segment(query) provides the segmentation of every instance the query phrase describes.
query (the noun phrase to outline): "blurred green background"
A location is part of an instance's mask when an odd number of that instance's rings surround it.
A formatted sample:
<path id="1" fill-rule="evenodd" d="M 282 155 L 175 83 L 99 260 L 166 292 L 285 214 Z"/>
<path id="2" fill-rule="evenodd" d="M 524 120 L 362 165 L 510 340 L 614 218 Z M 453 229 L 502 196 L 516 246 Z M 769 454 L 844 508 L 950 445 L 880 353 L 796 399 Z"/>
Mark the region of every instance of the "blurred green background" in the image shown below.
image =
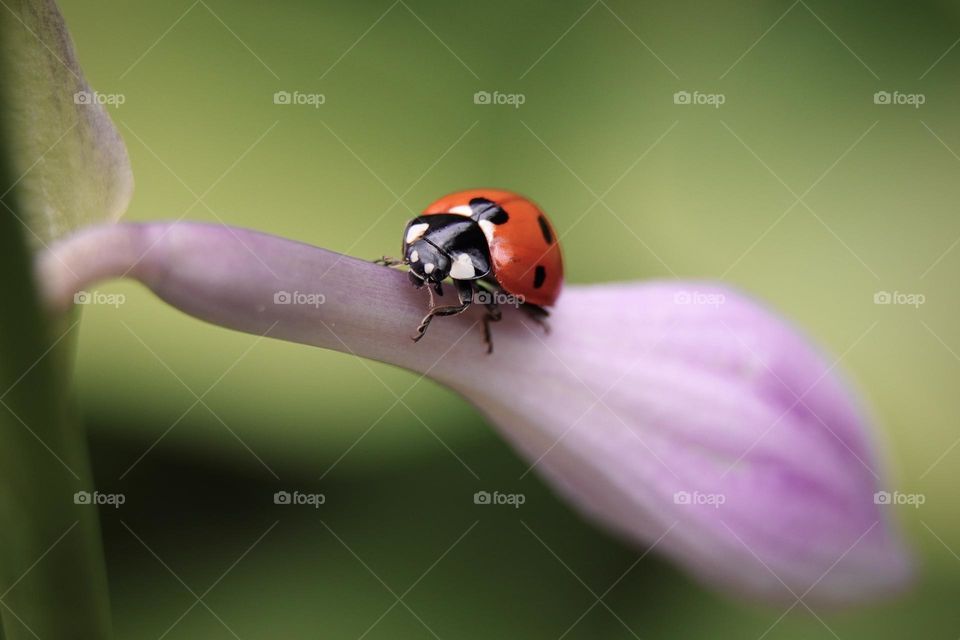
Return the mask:
<path id="1" fill-rule="evenodd" d="M 922 568 L 917 588 L 898 601 L 841 613 L 744 605 L 703 589 L 659 559 L 622 545 L 579 519 L 534 477 L 475 411 L 451 392 L 405 372 L 339 354 L 227 332 L 185 317 L 130 283 L 110 283 L 99 290 L 126 295 L 125 305 L 84 308 L 75 388 L 92 435 L 98 489 L 127 495 L 122 509 L 101 509 L 118 638 L 534 638 L 897 638 L 915 634 L 952 639 L 960 636 L 960 523 L 956 496 L 960 450 L 960 329 L 956 291 L 960 230 L 960 85 L 960 5 L 953 3 L 782 1 L 756 2 L 398 2 L 60 0 L 88 79 L 99 92 L 125 96 L 110 112 L 127 142 L 138 184 L 128 220 L 187 218 L 246 226 L 370 258 L 396 251 L 403 222 L 435 197 L 468 186 L 500 186 L 528 193 L 548 211 L 562 234 L 570 283 L 673 277 L 723 279 L 768 301 L 813 334 L 855 379 L 887 449 L 895 489 L 925 494 L 925 505 L 898 511 Z M 522 509 L 476 507 L 471 495 L 481 489 L 526 493 Z M 325 493 L 321 509 L 273 505 L 275 490 Z M 874 304 L 879 291 L 923 294 L 922 307 Z M 674 103 L 677 91 L 724 95 L 722 107 Z M 477 91 L 523 94 L 523 106 L 474 103 Z M 874 104 L 877 91 L 924 95 L 924 105 Z M 321 106 L 273 103 L 277 91 L 324 95 Z M 416 417 L 393 400 L 406 391 Z"/>

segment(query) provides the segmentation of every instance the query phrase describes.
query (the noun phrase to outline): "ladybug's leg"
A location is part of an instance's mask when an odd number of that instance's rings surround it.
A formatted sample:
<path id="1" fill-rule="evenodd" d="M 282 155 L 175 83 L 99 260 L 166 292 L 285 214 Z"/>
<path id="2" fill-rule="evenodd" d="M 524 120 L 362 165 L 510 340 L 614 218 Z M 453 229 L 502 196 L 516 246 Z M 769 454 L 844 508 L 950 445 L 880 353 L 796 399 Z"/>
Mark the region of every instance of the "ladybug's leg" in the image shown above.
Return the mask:
<path id="1" fill-rule="evenodd" d="M 407 271 L 408 278 L 411 283 L 416 289 L 420 289 L 425 285 L 424 281 L 419 278 L 415 275 L 413 271 Z M 432 293 L 431 296 L 432 299 Z"/>
<path id="2" fill-rule="evenodd" d="M 473 300 L 473 290 L 474 286 L 471 281 L 454 281 L 460 298 L 460 304 L 435 307 L 431 308 L 429 312 L 422 320 L 417 329 L 417 333 L 411 338 L 416 342 L 423 338 L 428 327 L 432 320 L 436 316 L 447 316 L 456 315 L 465 311 L 471 304 Z"/>
<path id="3" fill-rule="evenodd" d="M 388 256 L 382 256 L 381 258 L 373 261 L 374 264 L 378 264 L 390 267 L 404 264 L 404 260 L 390 257 Z"/>
<path id="4" fill-rule="evenodd" d="M 487 353 L 493 353 L 493 346 L 491 328 L 491 323 L 501 321 L 502 314 L 497 303 L 494 300 L 493 296 L 488 292 L 485 291 L 481 293 L 478 301 L 483 301 L 486 311 L 483 321 L 484 329 L 484 340 L 487 346 Z"/>
<path id="5" fill-rule="evenodd" d="M 530 303 L 526 303 L 520 306 L 533 321 L 541 327 L 546 334 L 550 334 L 550 328 L 547 319 L 549 312 L 544 308 Z"/>

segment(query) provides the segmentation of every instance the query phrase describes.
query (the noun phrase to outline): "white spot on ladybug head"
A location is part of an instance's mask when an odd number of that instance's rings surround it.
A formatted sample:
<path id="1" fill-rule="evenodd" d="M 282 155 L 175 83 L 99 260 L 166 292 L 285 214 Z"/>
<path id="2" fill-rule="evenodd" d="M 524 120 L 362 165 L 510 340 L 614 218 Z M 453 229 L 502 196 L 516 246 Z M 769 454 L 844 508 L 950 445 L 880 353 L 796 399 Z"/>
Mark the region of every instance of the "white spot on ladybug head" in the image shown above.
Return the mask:
<path id="1" fill-rule="evenodd" d="M 430 274 L 434 271 L 435 267 L 436 266 L 432 263 L 427 263 L 423 265 L 423 270 L 425 274 Z"/>
<path id="2" fill-rule="evenodd" d="M 458 205 L 450 208 L 449 213 L 457 214 L 469 217 L 473 215 L 473 209 L 468 205 Z"/>
<path id="3" fill-rule="evenodd" d="M 405 243 L 409 244 L 423 236 L 429 227 L 428 223 L 418 223 L 408 227 L 405 239 Z"/>
<path id="4" fill-rule="evenodd" d="M 419 260 L 419 255 L 417 250 L 413 250 L 410 254 L 409 258 L 411 262 L 418 262 Z"/>
<path id="5" fill-rule="evenodd" d="M 449 273 L 450 277 L 454 279 L 466 280 L 473 279 L 476 273 L 473 263 L 469 256 L 465 253 L 461 253 L 453 260 Z"/>
<path id="6" fill-rule="evenodd" d="M 488 244 L 492 244 L 495 226 L 491 221 L 486 219 L 481 219 L 478 223 L 485 236 L 487 240 Z"/>

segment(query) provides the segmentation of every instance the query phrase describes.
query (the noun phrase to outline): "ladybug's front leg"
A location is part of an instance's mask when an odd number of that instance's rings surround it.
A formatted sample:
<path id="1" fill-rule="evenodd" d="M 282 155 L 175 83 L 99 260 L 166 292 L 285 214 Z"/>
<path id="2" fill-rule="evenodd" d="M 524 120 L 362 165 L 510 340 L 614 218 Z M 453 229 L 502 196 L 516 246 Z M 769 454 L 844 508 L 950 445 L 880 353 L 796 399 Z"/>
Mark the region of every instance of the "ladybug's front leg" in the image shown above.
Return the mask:
<path id="1" fill-rule="evenodd" d="M 481 291 L 478 297 L 477 301 L 483 301 L 486 311 L 483 321 L 484 333 L 484 340 L 487 347 L 487 354 L 493 353 L 493 344 L 492 340 L 491 323 L 502 320 L 502 314 L 497 303 L 496 303 L 492 294 L 487 291 Z"/>
<path id="2" fill-rule="evenodd" d="M 387 256 L 382 256 L 382 257 L 373 261 L 374 264 L 378 264 L 389 267 L 401 265 L 405 263 L 404 260 L 391 257 Z"/>
<path id="3" fill-rule="evenodd" d="M 460 304 L 435 307 L 431 308 L 430 312 L 423 318 L 417 329 L 417 333 L 411 338 L 416 342 L 423 338 L 428 327 L 432 320 L 436 316 L 447 316 L 456 315 L 465 311 L 471 304 L 473 300 L 473 296 L 474 286 L 472 281 L 466 281 L 454 280 L 460 301 Z"/>

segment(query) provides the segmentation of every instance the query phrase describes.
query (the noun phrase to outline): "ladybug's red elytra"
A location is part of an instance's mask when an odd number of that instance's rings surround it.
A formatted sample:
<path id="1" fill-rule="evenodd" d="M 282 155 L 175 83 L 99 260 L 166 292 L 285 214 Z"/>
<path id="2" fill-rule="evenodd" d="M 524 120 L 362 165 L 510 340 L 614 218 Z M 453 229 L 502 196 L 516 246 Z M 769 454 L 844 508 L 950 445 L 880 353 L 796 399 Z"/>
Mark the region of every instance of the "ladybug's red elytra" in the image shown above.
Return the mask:
<path id="1" fill-rule="evenodd" d="M 410 281 L 418 288 L 429 285 L 431 294 L 431 309 L 421 322 L 413 339 L 417 341 L 423 337 L 433 317 L 460 314 L 474 302 L 485 304 L 487 311 L 484 321 L 485 340 L 491 352 L 490 323 L 500 319 L 496 293 L 508 294 L 541 325 L 548 314 L 544 307 L 553 305 L 559 295 L 563 278 L 562 257 L 556 233 L 543 211 L 529 199 L 510 191 L 490 189 L 475 189 L 455 192 L 437 200 L 406 225 L 402 245 L 403 260 L 381 259 L 384 264 L 409 266 Z M 451 279 L 458 293 L 459 304 L 433 306 L 433 292 L 443 296 L 442 281 Z"/>

